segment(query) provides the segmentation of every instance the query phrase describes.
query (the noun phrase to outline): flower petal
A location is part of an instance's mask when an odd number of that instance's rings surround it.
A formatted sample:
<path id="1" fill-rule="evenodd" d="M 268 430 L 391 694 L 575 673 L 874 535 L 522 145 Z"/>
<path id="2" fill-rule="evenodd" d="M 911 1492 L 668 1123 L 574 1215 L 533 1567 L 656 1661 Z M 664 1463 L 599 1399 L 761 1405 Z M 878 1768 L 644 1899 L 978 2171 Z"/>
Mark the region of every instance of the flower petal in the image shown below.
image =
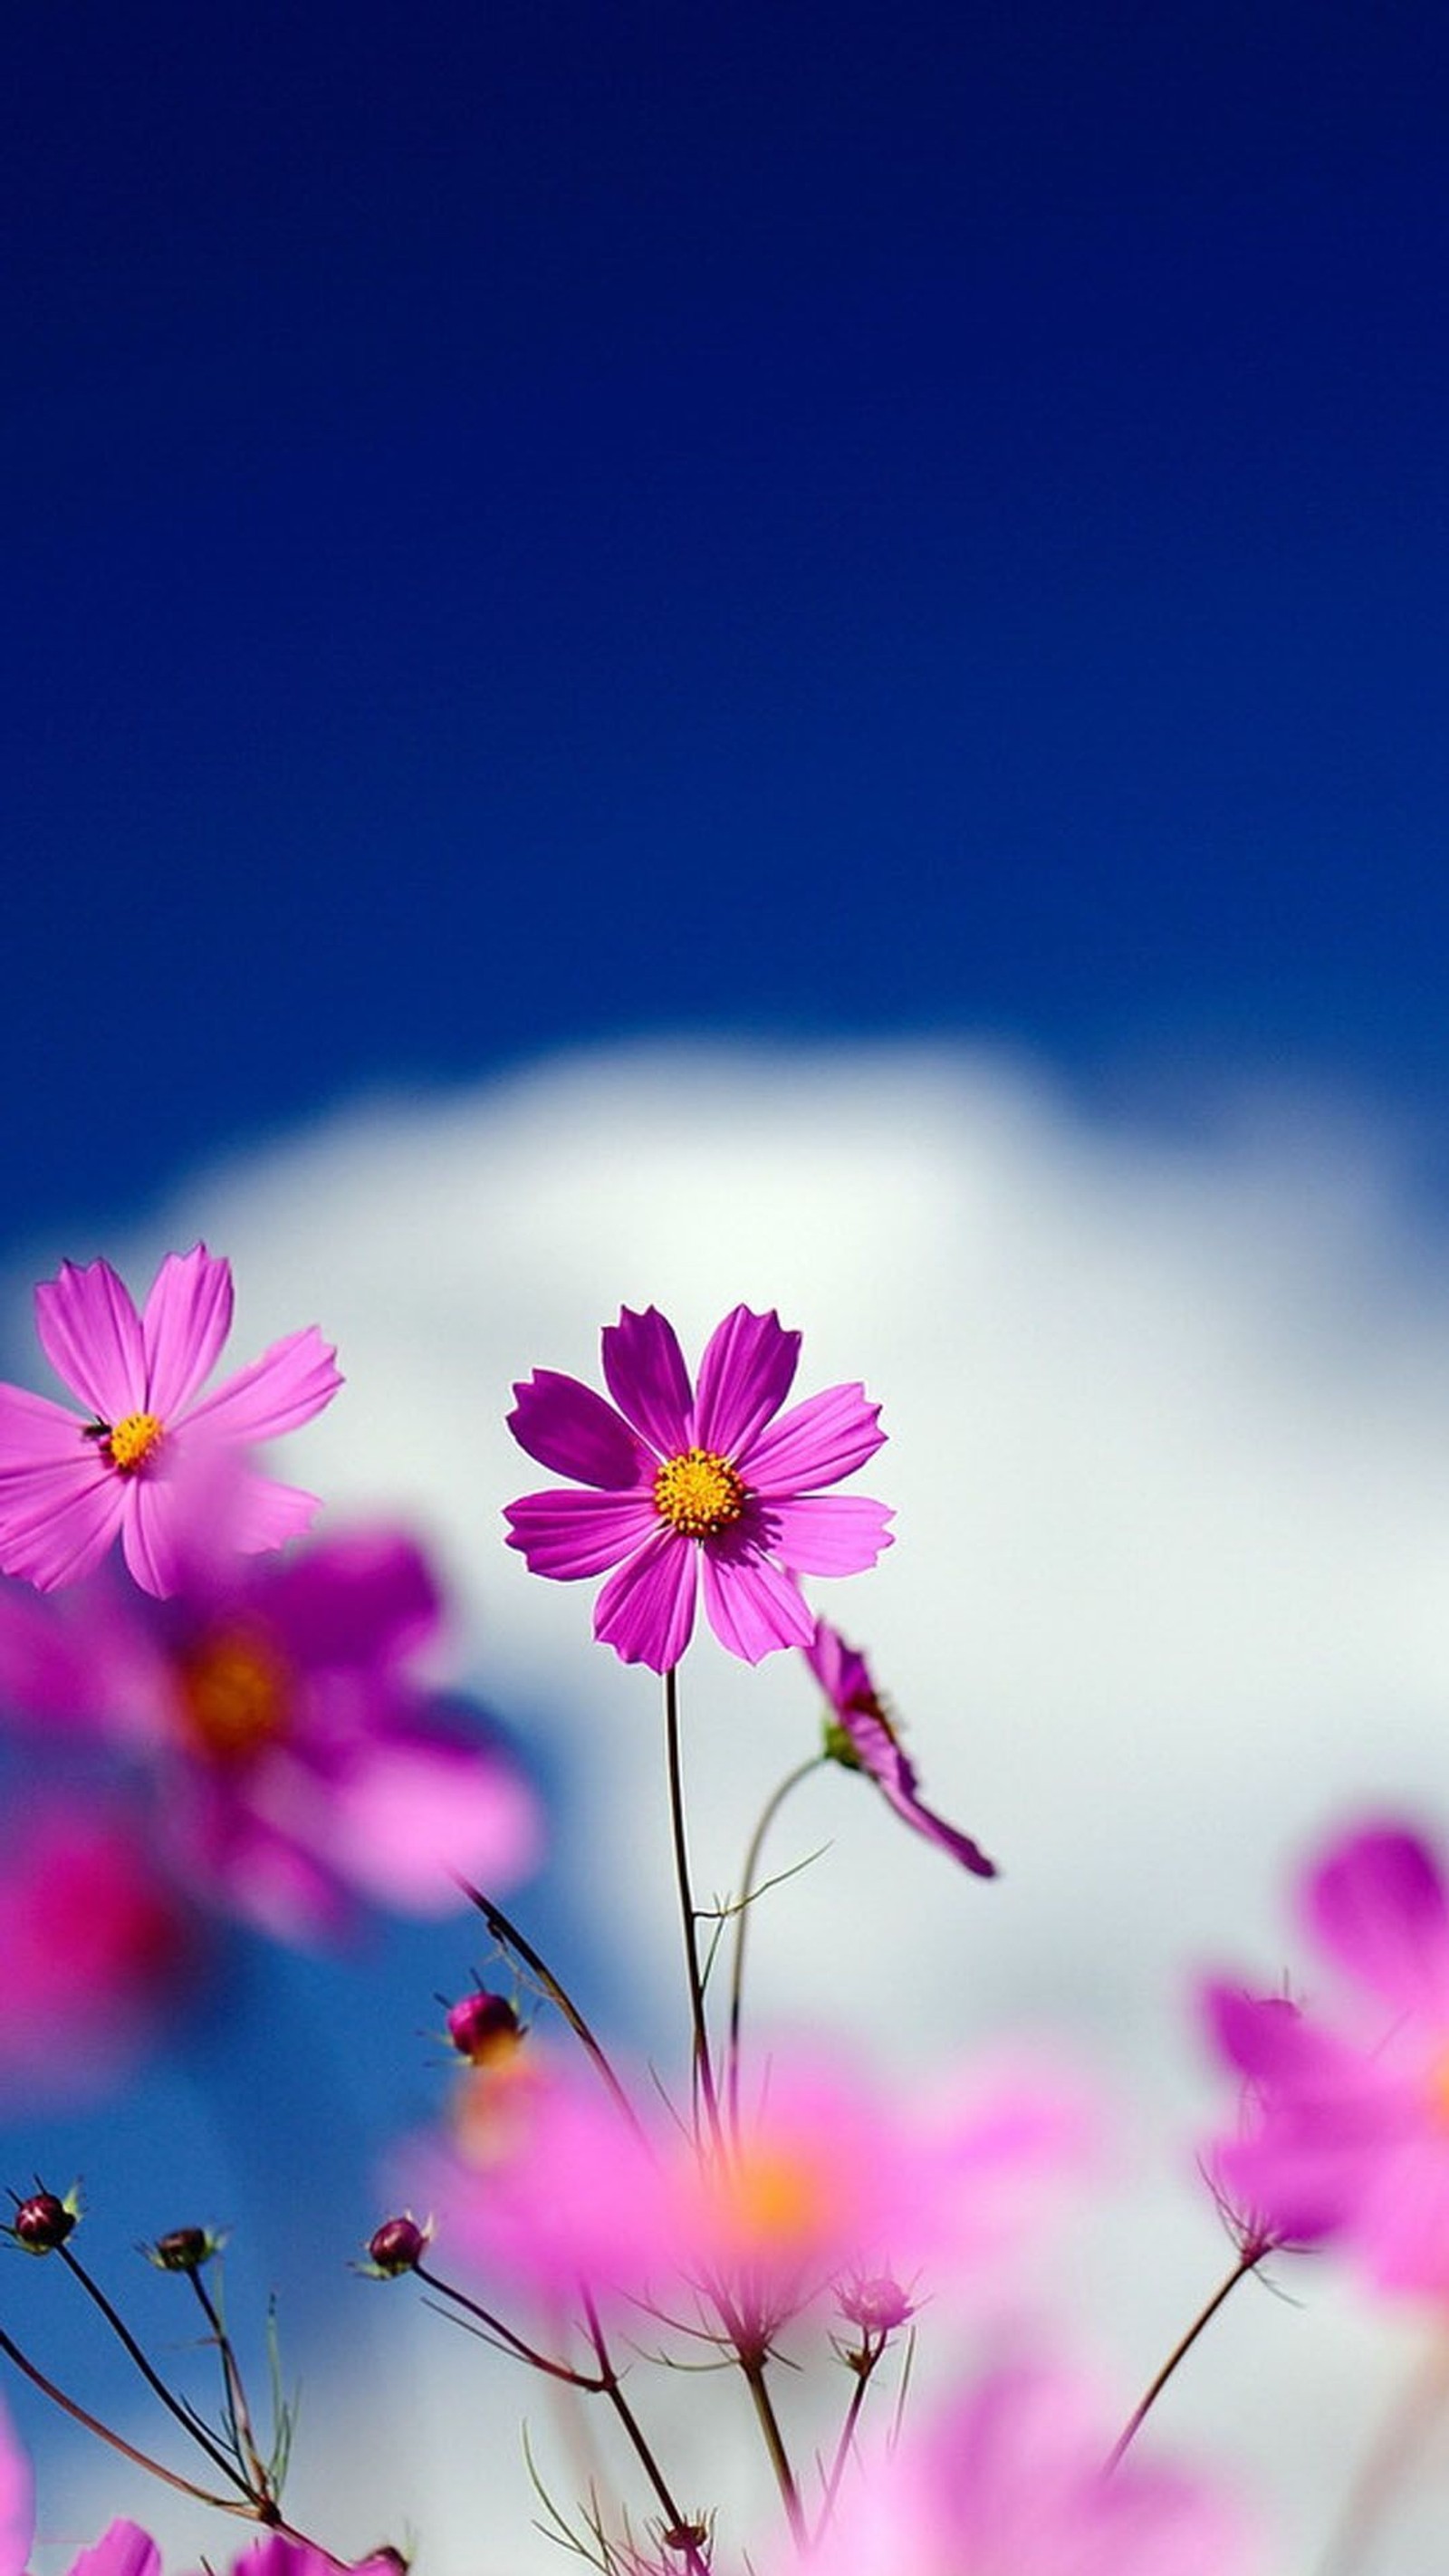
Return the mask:
<path id="1" fill-rule="evenodd" d="M 764 1555 L 755 1539 L 741 1538 L 739 1531 L 704 1543 L 702 1572 L 706 1612 L 715 1635 L 727 1649 L 753 1665 L 773 1650 L 808 1645 L 816 1622 L 791 1574 Z"/>
<path id="2" fill-rule="evenodd" d="M 643 1663 L 660 1674 L 678 1664 L 688 1644 L 693 1625 L 697 1587 L 696 1544 L 671 1528 L 657 1530 L 611 1577 L 595 1603 L 594 1634 L 601 1642 L 610 1643 L 625 1663 Z"/>
<path id="3" fill-rule="evenodd" d="M 507 1416 L 507 1426 L 529 1454 L 550 1469 L 592 1487 L 614 1492 L 637 1486 L 656 1466 L 631 1428 L 598 1393 L 570 1375 L 538 1369 L 529 1380 L 515 1385 L 516 1408 Z"/>
<path id="4" fill-rule="evenodd" d="M 948 1823 L 922 1801 L 916 1792 L 913 1773 L 902 1757 L 901 1770 L 893 1777 L 873 1772 L 884 1797 L 896 1813 L 926 1840 L 935 1844 L 974 1875 L 988 1880 L 1000 1875 L 996 1864 L 988 1858 L 971 1837 Z"/>
<path id="5" fill-rule="evenodd" d="M 1335 1846 L 1308 1879 L 1302 1897 L 1303 1912 L 1314 1937 L 1335 1963 L 1395 2009 L 1442 2022 L 1449 2018 L 1449 1904 L 1435 1857 L 1417 1834 L 1395 1825 L 1363 1829 Z"/>
<path id="6" fill-rule="evenodd" d="M 878 1428 L 879 1406 L 868 1401 L 862 1384 L 841 1384 L 801 1403 L 768 1427 L 738 1461 L 755 1491 L 767 1497 L 811 1491 L 839 1481 L 875 1455 L 887 1436 Z"/>
<path id="7" fill-rule="evenodd" d="M 145 1407 L 145 1363 L 141 1323 L 128 1290 L 108 1263 L 99 1259 L 83 1269 L 65 1261 L 55 1281 L 41 1284 L 35 1291 L 36 1324 L 39 1340 L 54 1369 L 103 1422 L 111 1424 Z"/>
<path id="8" fill-rule="evenodd" d="M 188 1427 L 205 1423 L 209 1437 L 228 1443 L 255 1443 L 275 1438 L 308 1422 L 326 1405 L 344 1381 L 335 1365 L 335 1350 L 325 1343 L 314 1325 L 282 1339 L 178 1418 Z"/>
<path id="9" fill-rule="evenodd" d="M 743 1305 L 736 1307 L 714 1331 L 700 1364 L 693 1436 L 698 1445 L 738 1461 L 787 1397 L 798 1363 L 802 1335 L 782 1329 L 775 1311 L 757 1315 Z"/>
<path id="10" fill-rule="evenodd" d="M 530 1570 L 553 1579 L 574 1580 L 606 1571 L 655 1536 L 660 1524 L 651 1502 L 639 1496 L 555 1488 L 519 1499 L 504 1510 L 511 1531 L 506 1544 L 521 1551 Z"/>
<path id="11" fill-rule="evenodd" d="M 23 2576 L 34 2534 L 33 2484 L 28 2459 L 15 2434 L 7 2412 L 0 2412 L 0 2576 Z"/>
<path id="12" fill-rule="evenodd" d="M 0 1383 L 0 1480 L 7 1482 L 34 1470 L 72 1464 L 79 1458 L 97 1460 L 96 1446 L 85 1437 L 85 1426 L 75 1413 L 51 1400 L 9 1384 Z"/>
<path id="13" fill-rule="evenodd" d="M 622 1307 L 618 1325 L 603 1328 L 601 1341 L 604 1376 L 616 1405 L 662 1457 L 674 1456 L 691 1445 L 691 1391 L 687 1370 L 674 1329 L 653 1306 L 639 1314 Z"/>
<path id="14" fill-rule="evenodd" d="M 161 2559 L 157 2543 L 135 2524 L 125 2519 L 114 2520 L 97 2542 L 80 2553 L 72 2563 L 68 2576 L 160 2576 Z"/>
<path id="15" fill-rule="evenodd" d="M 185 1566 L 184 1525 L 178 1528 L 177 1495 L 162 1479 L 138 1476 L 130 1480 L 123 1495 L 122 1544 L 127 1567 L 138 1586 L 156 1598 L 167 1598 L 180 1588 Z"/>
<path id="16" fill-rule="evenodd" d="M 887 1525 L 893 1516 L 892 1509 L 864 1497 L 807 1496 L 794 1499 L 769 1501 L 761 1506 L 761 1523 L 769 1535 L 772 1550 L 788 1567 L 805 1574 L 846 1575 L 870 1568 L 892 1541 Z"/>
<path id="17" fill-rule="evenodd" d="M 25 1579 L 44 1592 L 81 1579 L 100 1564 L 121 1526 L 125 1497 L 121 1478 L 84 1456 L 50 1469 L 33 1469 L 0 1482 L 0 1570 Z"/>
<path id="18" fill-rule="evenodd" d="M 213 1258 L 200 1242 L 187 1253 L 166 1255 L 146 1302 L 141 1326 L 145 1358 L 146 1407 L 164 1422 L 175 1416 L 201 1388 L 218 1359 L 231 1326 L 233 1303 L 231 1267 L 225 1259 Z"/>
<path id="19" fill-rule="evenodd" d="M 500 1894 L 535 1866 L 541 1847 L 538 1801 L 514 1764 L 488 1744 L 398 1736 L 373 1745 L 328 1786 L 325 1855 L 373 1900 L 408 1913 L 440 1916 L 461 1904 L 460 1877 Z"/>
<path id="20" fill-rule="evenodd" d="M 286 1565 L 244 1575 L 249 1594 L 287 1649 L 289 1660 L 308 1669 L 367 1670 L 392 1666 L 432 1641 L 442 1622 L 442 1600 L 432 1566 L 415 1540 L 405 1531 L 376 1526 L 331 1535 Z"/>
<path id="21" fill-rule="evenodd" d="M 309 1530 L 322 1507 L 321 1497 L 260 1472 L 244 1470 L 228 1490 L 224 1535 L 226 1546 L 243 1555 L 256 1555 L 276 1549 Z"/>

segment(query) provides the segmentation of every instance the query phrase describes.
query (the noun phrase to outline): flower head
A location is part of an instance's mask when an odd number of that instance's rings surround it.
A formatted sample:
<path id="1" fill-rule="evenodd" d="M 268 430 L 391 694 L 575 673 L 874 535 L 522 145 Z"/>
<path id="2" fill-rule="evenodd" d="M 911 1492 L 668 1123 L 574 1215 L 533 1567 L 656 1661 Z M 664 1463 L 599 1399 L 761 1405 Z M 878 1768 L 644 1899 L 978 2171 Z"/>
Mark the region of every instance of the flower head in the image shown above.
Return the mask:
<path id="1" fill-rule="evenodd" d="M 179 1995 L 196 1956 L 195 1922 L 161 1872 L 136 1815 L 110 1795 L 51 1795 L 12 1818 L 0 1854 L 0 2100 L 81 2097 L 115 2080 Z"/>
<path id="2" fill-rule="evenodd" d="M 602 1333 L 603 1372 L 613 1404 L 574 1378 L 543 1370 L 518 1387 L 509 1426 L 528 1454 L 582 1486 L 529 1495 L 508 1507 L 509 1544 L 522 1551 L 531 1570 L 564 1581 L 613 1570 L 596 1603 L 593 1631 L 624 1660 L 664 1672 L 677 1664 L 690 1639 L 700 1585 L 710 1626 L 725 1647 L 752 1664 L 774 1649 L 807 1645 L 815 1627 L 794 1575 L 851 1573 L 872 1565 L 889 1540 L 890 1510 L 871 1500 L 822 1494 L 873 1456 L 884 1440 L 861 1385 L 839 1385 L 780 1414 L 796 1373 L 801 1336 L 783 1329 L 777 1317 L 738 1306 L 711 1335 L 693 1389 L 674 1330 L 657 1310 L 629 1311 Z"/>
<path id="3" fill-rule="evenodd" d="M 807 1663 L 825 1692 L 832 1713 L 826 1729 L 825 1751 L 839 1764 L 868 1773 L 897 1814 L 918 1833 L 941 1848 L 973 1874 L 987 1879 L 998 1875 L 996 1866 L 971 1838 L 936 1815 L 918 1796 L 916 1770 L 906 1755 L 875 1686 L 865 1657 L 822 1620 L 804 1650 Z"/>
<path id="4" fill-rule="evenodd" d="M 163 1260 L 141 1314 L 115 1271 L 101 1259 L 82 1269 L 68 1262 L 35 1295 L 38 1337 L 55 1370 L 89 1408 L 89 1418 L 12 1385 L 0 1385 L 0 1567 L 45 1591 L 78 1580 L 98 1565 L 118 1535 L 133 1579 L 152 1595 L 168 1596 L 182 1580 L 191 1498 L 222 1498 L 226 1543 L 242 1555 L 273 1549 L 308 1526 L 318 1507 L 316 1497 L 250 1469 L 244 1453 L 313 1419 L 341 1385 L 333 1351 L 313 1326 L 285 1338 L 209 1394 L 202 1393 L 230 1329 L 233 1300 L 230 1266 L 199 1245 Z"/>

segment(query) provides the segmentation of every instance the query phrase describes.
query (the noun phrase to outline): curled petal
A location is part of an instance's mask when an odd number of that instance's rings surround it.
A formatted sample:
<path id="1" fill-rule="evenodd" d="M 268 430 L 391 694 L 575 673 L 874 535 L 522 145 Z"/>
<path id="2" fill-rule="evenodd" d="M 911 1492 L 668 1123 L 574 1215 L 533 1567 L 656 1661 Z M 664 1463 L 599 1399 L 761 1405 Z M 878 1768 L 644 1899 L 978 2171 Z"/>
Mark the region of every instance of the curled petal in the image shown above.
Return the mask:
<path id="1" fill-rule="evenodd" d="M 808 1644 L 815 1622 L 791 1574 L 765 1556 L 757 1542 L 736 1533 L 704 1544 L 702 1570 L 706 1613 L 715 1635 L 727 1649 L 753 1665 L 774 1650 Z"/>
<path id="2" fill-rule="evenodd" d="M 234 1301 L 230 1265 L 226 1260 L 212 1257 L 200 1242 L 185 1254 L 167 1254 L 157 1274 L 142 1316 L 147 1408 L 165 1421 L 179 1413 L 204 1384 L 220 1356 L 231 1325 Z"/>
<path id="3" fill-rule="evenodd" d="M 699 1446 L 740 1461 L 763 1426 L 774 1416 L 790 1391 L 798 1362 L 802 1335 L 782 1329 L 775 1311 L 757 1315 L 741 1304 L 725 1317 L 712 1335 L 700 1366 L 693 1435 Z"/>
<path id="4" fill-rule="evenodd" d="M 786 1565 L 801 1573 L 838 1577 L 870 1568 L 892 1541 L 887 1525 L 893 1516 L 891 1508 L 862 1497 L 808 1496 L 791 1500 L 769 1501 L 762 1509 L 761 1519 L 770 1533 L 772 1547 Z"/>
<path id="5" fill-rule="evenodd" d="M 310 1492 L 253 1470 L 242 1470 L 228 1489 L 224 1535 L 226 1545 L 244 1556 L 269 1552 L 308 1532 L 322 1507 L 321 1499 Z"/>
<path id="6" fill-rule="evenodd" d="M 343 1381 L 335 1365 L 335 1353 L 314 1325 L 282 1339 L 180 1417 L 188 1427 L 205 1423 L 209 1437 L 224 1443 L 256 1443 L 278 1437 L 305 1424 L 326 1406 Z"/>
<path id="7" fill-rule="evenodd" d="M 660 1455 L 668 1457 L 690 1446 L 692 1401 L 687 1369 L 672 1325 L 652 1306 L 640 1314 L 623 1307 L 617 1325 L 603 1328 L 601 1343 L 605 1379 L 616 1405 Z"/>
<path id="8" fill-rule="evenodd" d="M 671 1528 L 657 1529 L 654 1535 L 609 1578 L 595 1605 L 594 1634 L 602 1642 L 611 1644 L 625 1663 L 643 1663 L 660 1674 L 672 1668 L 681 1659 L 692 1633 L 697 1585 L 696 1544 Z"/>
<path id="9" fill-rule="evenodd" d="M 1416 1833 L 1396 1826 L 1377 1826 L 1358 1832 L 1336 1846 L 1310 1876 L 1304 1891 L 1303 1909 L 1313 1934 L 1335 1963 L 1394 2009 L 1443 2024 L 1449 2020 L 1449 1912 L 1443 1880 L 1433 1854 Z"/>
<path id="10" fill-rule="evenodd" d="M 653 1537 L 660 1523 L 651 1503 L 642 1497 L 552 1489 L 517 1500 L 504 1511 L 511 1530 L 507 1544 L 523 1552 L 530 1571 L 558 1580 L 573 1580 L 606 1571 Z"/>
<path id="11" fill-rule="evenodd" d="M 515 1385 L 516 1406 L 507 1418 L 508 1428 L 528 1453 L 549 1469 L 597 1489 L 617 1491 L 638 1485 L 655 1464 L 632 1429 L 600 1395 L 570 1375 L 538 1369 L 530 1380 Z"/>
<path id="12" fill-rule="evenodd" d="M 36 1287 L 35 1304 L 38 1337 L 54 1369 L 104 1423 L 113 1423 L 145 1406 L 145 1363 L 141 1323 L 128 1290 L 108 1263 L 99 1259 L 83 1269 L 65 1261 L 56 1279 Z"/>
<path id="13" fill-rule="evenodd" d="M 798 1405 L 761 1433 L 740 1462 L 750 1484 L 765 1497 L 787 1496 L 834 1484 L 863 1464 L 883 1445 L 886 1435 L 878 1428 L 879 1406 L 868 1401 L 863 1387 L 857 1383 L 838 1385 Z"/>

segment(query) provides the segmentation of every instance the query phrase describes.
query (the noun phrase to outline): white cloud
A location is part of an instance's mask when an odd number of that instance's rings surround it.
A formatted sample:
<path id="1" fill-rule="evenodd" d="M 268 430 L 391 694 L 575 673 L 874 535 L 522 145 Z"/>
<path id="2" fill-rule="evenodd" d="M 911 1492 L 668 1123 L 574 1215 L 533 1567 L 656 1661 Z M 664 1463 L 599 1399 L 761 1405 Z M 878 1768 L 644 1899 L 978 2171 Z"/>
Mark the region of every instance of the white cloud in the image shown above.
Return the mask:
<path id="1" fill-rule="evenodd" d="M 1214 2090 L 1199 2067 L 1184 2001 L 1200 1962 L 1276 1971 L 1290 1949 L 1283 1893 L 1288 1860 L 1364 1801 L 1449 1820 L 1443 1748 L 1449 1636 L 1449 1319 L 1443 1254 L 1400 1187 L 1390 1138 L 1250 1096 L 1183 1136 L 1089 1118 L 1022 1065 L 943 1049 L 769 1055 L 703 1044 L 578 1056 L 460 1097 L 372 1102 L 186 1187 L 136 1258 L 203 1234 L 236 1263 L 248 1349 L 314 1315 L 341 1344 L 348 1391 L 294 1451 L 296 1469 L 348 1511 L 403 1502 L 438 1535 L 472 1609 L 495 1697 L 551 1711 L 552 1753 L 570 1766 L 564 1832 L 581 1910 L 654 1996 L 643 2024 L 658 2042 L 676 1969 L 659 1778 L 656 1685 L 589 1643 L 590 1587 L 542 1584 L 498 1544 L 500 1504 L 540 1479 L 501 1427 L 509 1382 L 539 1364 L 596 1375 L 598 1327 L 624 1303 L 662 1305 L 692 1349 L 739 1298 L 806 1328 L 801 1390 L 858 1375 L 884 1400 L 891 1444 L 858 1484 L 899 1504 L 898 1543 L 877 1573 L 817 1594 L 874 1653 L 934 1800 L 1000 1857 L 1000 1886 L 969 1884 L 900 1830 L 862 1784 L 833 1774 L 811 1785 L 771 1847 L 778 1863 L 832 1838 L 831 1855 L 774 1896 L 756 1923 L 757 2006 L 785 2025 L 834 2023 L 915 2062 L 1019 2024 L 1073 2032 L 1124 2091 L 1138 2180 L 1063 2265 L 1131 2394 L 1205 2294 L 1225 2253 L 1190 2175 L 1190 2146 Z M 1310 2539 L 1390 2389 L 1383 2356 L 1399 2351 L 1325 2275 L 1290 2276 L 1310 2315 L 1245 2292 L 1164 2406 L 1164 2428 L 1248 2457 L 1271 2503 Z M 363 2450 L 327 2462 L 314 2400 L 303 2489 L 337 2484 L 358 2524 L 412 2503 L 433 2571 L 489 2576 L 553 2562 L 529 2535 L 512 2422 L 538 2395 L 491 2374 L 486 2446 L 470 2355 L 425 2318 Z M 794 1658 L 747 1672 L 702 1641 L 685 1670 L 689 1770 L 699 1882 L 725 1888 L 761 1795 L 811 1743 L 816 1713 Z"/>

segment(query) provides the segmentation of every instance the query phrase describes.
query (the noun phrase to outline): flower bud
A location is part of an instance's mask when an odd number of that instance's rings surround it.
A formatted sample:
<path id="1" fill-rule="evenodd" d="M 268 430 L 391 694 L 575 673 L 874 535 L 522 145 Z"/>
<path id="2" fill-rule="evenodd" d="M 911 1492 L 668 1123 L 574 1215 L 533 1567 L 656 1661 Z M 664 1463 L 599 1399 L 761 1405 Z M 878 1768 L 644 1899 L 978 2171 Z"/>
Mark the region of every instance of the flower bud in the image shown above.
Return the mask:
<path id="1" fill-rule="evenodd" d="M 77 2210 L 50 2192 L 40 2191 L 19 2203 L 9 2233 L 27 2251 L 41 2256 L 59 2248 L 71 2234 L 77 2222 Z"/>
<path id="2" fill-rule="evenodd" d="M 368 2244 L 369 2269 L 378 2277 L 396 2277 L 417 2267 L 433 2235 L 431 2223 L 422 2226 L 407 2213 L 386 2220 L 375 2230 Z"/>
<path id="3" fill-rule="evenodd" d="M 914 2302 L 890 2274 L 857 2279 L 841 2290 L 840 2303 L 842 2313 L 866 2335 L 888 2334 L 903 2325 L 915 2313 Z"/>
<path id="4" fill-rule="evenodd" d="M 191 2226 L 177 2228 L 159 2237 L 147 2251 L 151 2260 L 160 2269 L 173 2272 L 195 2272 L 218 2251 L 220 2239 L 203 2228 Z"/>
<path id="5" fill-rule="evenodd" d="M 445 2021 L 449 2040 L 459 2054 L 475 2066 L 491 2064 L 511 2053 L 523 2036 L 518 2015 L 506 1998 L 482 1988 L 461 1998 L 449 2008 Z"/>

